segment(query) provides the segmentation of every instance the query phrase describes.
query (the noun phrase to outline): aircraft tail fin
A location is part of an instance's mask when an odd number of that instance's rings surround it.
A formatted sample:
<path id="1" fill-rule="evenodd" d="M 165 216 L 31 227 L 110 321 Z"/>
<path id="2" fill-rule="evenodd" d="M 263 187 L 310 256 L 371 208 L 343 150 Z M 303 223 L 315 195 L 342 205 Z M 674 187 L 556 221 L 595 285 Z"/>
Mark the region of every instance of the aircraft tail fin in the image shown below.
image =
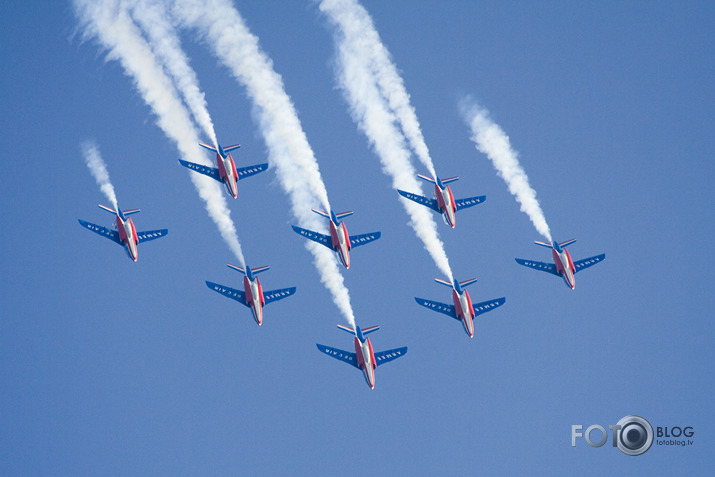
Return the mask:
<path id="1" fill-rule="evenodd" d="M 270 269 L 270 267 L 268 266 L 259 266 L 261 267 L 251 268 L 251 271 L 254 276 L 255 275 L 259 273 L 263 272 Z"/>
<path id="2" fill-rule="evenodd" d="M 458 180 L 460 178 L 457 176 L 453 177 L 447 178 L 446 179 L 442 179 L 442 183 L 445 184 L 447 184 Z"/>
<path id="3" fill-rule="evenodd" d="M 99 208 L 100 208 L 106 211 L 115 215 L 117 214 L 117 211 L 114 209 L 104 205 L 100 204 L 98 204 Z"/>
<path id="4" fill-rule="evenodd" d="M 558 244 L 562 247 L 565 247 L 575 242 L 577 240 L 575 239 L 571 239 L 560 243 Z"/>
<path id="5" fill-rule="evenodd" d="M 121 211 L 121 215 L 126 216 L 132 215 L 140 212 L 140 209 L 136 208 L 138 209 L 129 209 Z M 98 204 L 99 207 L 104 210 L 114 215 L 118 212 L 114 209 L 104 205 L 100 204 Z"/>
<path id="6" fill-rule="evenodd" d="M 450 288 L 453 288 L 453 284 L 450 282 L 446 280 L 438 278 L 435 278 L 434 281 L 441 284 L 446 286 Z"/>
<path id="7" fill-rule="evenodd" d="M 376 326 L 373 326 L 362 329 L 361 330 L 364 336 L 379 329 L 379 325 L 374 325 Z"/>
<path id="8" fill-rule="evenodd" d="M 552 244 L 551 244 L 544 242 L 538 241 L 534 241 L 535 244 L 548 248 L 553 248 Z"/>
<path id="9" fill-rule="evenodd" d="M 223 147 L 224 152 L 229 152 L 234 150 L 240 148 L 240 144 L 235 144 L 229 146 Z"/>
<path id="10" fill-rule="evenodd" d="M 477 282 L 477 280 L 476 278 L 472 278 L 467 280 L 459 282 L 460 286 L 464 288 L 465 287 Z"/>
<path id="11" fill-rule="evenodd" d="M 345 211 L 347 212 L 343 212 L 337 213 L 335 214 L 338 219 L 342 219 L 345 217 L 347 217 L 353 215 L 353 211 Z"/>

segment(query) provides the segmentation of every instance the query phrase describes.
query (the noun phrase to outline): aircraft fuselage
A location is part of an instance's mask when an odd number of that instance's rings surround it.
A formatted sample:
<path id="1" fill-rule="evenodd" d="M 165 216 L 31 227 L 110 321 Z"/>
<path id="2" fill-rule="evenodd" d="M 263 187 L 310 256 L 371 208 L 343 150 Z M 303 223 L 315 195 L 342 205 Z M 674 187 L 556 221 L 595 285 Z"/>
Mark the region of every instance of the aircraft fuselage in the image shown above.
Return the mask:
<path id="1" fill-rule="evenodd" d="M 366 337 L 364 342 L 362 342 L 355 336 L 354 343 L 358 362 L 358 366 L 362 368 L 365 374 L 366 380 L 371 389 L 374 389 L 375 383 L 375 377 L 374 370 L 376 366 L 376 362 L 372 345 L 370 339 Z"/>
<path id="2" fill-rule="evenodd" d="M 451 190 L 449 186 L 445 184 L 444 188 L 440 188 L 438 184 L 435 184 L 435 196 L 437 200 L 439 209 L 441 210 L 445 222 L 453 228 L 455 227 L 455 218 L 456 204 Z"/>
<path id="3" fill-rule="evenodd" d="M 238 176 L 232 155 L 227 153 L 225 157 L 218 153 L 217 152 L 216 157 L 220 176 L 224 183 L 228 192 L 233 198 L 237 198 L 237 182 Z"/>
<path id="4" fill-rule="evenodd" d="M 347 229 L 344 222 L 338 222 L 337 226 L 331 219 L 330 226 L 330 232 L 333 250 L 335 250 L 341 262 L 348 270 L 350 266 L 350 259 L 349 252 L 351 248 L 351 245 Z"/>
<path id="5" fill-rule="evenodd" d="M 571 289 L 575 289 L 575 281 L 574 272 L 575 268 L 569 252 L 564 247 L 560 252 L 555 248 L 552 249 L 552 254 L 558 273 L 562 275 L 567 284 Z"/>
<path id="6" fill-rule="evenodd" d="M 475 315 L 472 303 L 471 298 L 466 290 L 463 290 L 461 294 L 453 289 L 453 300 L 455 307 L 457 316 L 462 320 L 466 332 L 472 339 L 474 335 L 474 330 L 473 319 Z"/>
<path id="7" fill-rule="evenodd" d="M 138 241 L 136 230 L 131 217 L 124 220 L 117 214 L 116 220 L 116 224 L 120 239 L 124 244 L 131 259 L 136 262 L 138 258 L 138 251 L 137 247 Z"/>
<path id="8" fill-rule="evenodd" d="M 262 307 L 265 303 L 262 286 L 258 277 L 254 277 L 252 281 L 246 276 L 244 276 L 244 287 L 246 303 L 250 306 L 253 312 L 254 318 L 259 326 L 262 324 Z"/>

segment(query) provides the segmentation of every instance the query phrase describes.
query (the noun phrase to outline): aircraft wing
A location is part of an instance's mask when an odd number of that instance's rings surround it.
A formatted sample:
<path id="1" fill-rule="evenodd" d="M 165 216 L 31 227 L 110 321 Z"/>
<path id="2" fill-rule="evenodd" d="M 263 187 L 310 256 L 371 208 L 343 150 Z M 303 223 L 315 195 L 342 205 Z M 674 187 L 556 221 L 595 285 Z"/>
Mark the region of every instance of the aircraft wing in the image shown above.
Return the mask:
<path id="1" fill-rule="evenodd" d="M 264 171 L 268 169 L 268 163 L 263 163 L 265 164 L 260 164 L 246 167 L 238 168 L 236 169 L 238 176 L 238 180 L 244 179 L 251 176 Z"/>
<path id="2" fill-rule="evenodd" d="M 264 291 L 264 297 L 266 305 L 272 302 L 277 301 L 289 296 L 293 295 L 296 291 L 296 287 L 290 287 L 292 288 L 287 288 L 276 290 L 268 291 Z"/>
<path id="3" fill-rule="evenodd" d="M 354 235 L 349 237 L 350 242 L 352 247 L 357 247 L 371 242 L 380 238 L 381 236 L 381 232 L 375 232 L 366 234 L 358 235 Z"/>
<path id="4" fill-rule="evenodd" d="M 578 272 L 584 269 L 594 265 L 604 260 L 605 260 L 605 253 L 600 255 L 596 256 L 574 262 L 574 269 L 575 267 L 574 273 Z"/>
<path id="5" fill-rule="evenodd" d="M 473 304 L 473 309 L 475 313 L 475 316 L 485 313 L 494 309 L 504 304 L 505 302 L 505 297 L 495 299 L 475 304 Z"/>
<path id="6" fill-rule="evenodd" d="M 538 262 L 529 260 L 519 259 L 515 259 L 518 264 L 531 268 L 547 272 L 557 276 L 560 276 L 557 271 L 555 264 L 551 264 L 542 262 Z"/>
<path id="7" fill-rule="evenodd" d="M 439 213 L 441 213 L 436 199 L 429 199 L 425 197 L 415 194 L 400 190 L 397 191 L 401 196 L 425 206 Z"/>
<path id="8" fill-rule="evenodd" d="M 78 222 L 84 227 L 98 234 L 108 238 L 120 245 L 123 245 L 118 232 L 104 227 L 81 220 Z"/>
<path id="9" fill-rule="evenodd" d="M 160 230 L 146 231 L 142 232 L 138 232 L 137 235 L 138 243 L 141 243 L 153 240 L 164 236 L 168 234 L 168 229 L 162 229 Z"/>
<path id="10" fill-rule="evenodd" d="M 457 317 L 455 306 L 433 301 L 415 297 L 416 302 L 422 306 L 435 311 L 442 313 L 455 319 L 459 320 L 458 315 Z"/>
<path id="11" fill-rule="evenodd" d="M 393 349 L 391 350 L 378 352 L 374 354 L 376 363 L 376 367 L 398 358 L 404 355 L 407 351 L 407 347 L 403 347 L 401 348 Z"/>
<path id="12" fill-rule="evenodd" d="M 486 200 L 486 196 L 477 196 L 479 197 L 474 197 L 456 200 L 455 201 L 456 209 L 457 211 L 477 205 L 484 202 Z"/>
<path id="13" fill-rule="evenodd" d="M 360 369 L 357 363 L 357 359 L 356 354 L 338 349 L 319 344 L 316 345 L 320 351 L 334 358 L 345 362 L 353 366 L 358 369 Z"/>
<path id="14" fill-rule="evenodd" d="M 186 161 L 179 159 L 181 165 L 195 171 L 210 177 L 220 182 L 222 182 L 219 171 L 218 169 Z"/>
<path id="15" fill-rule="evenodd" d="M 218 284 L 212 282 L 206 281 L 207 286 L 211 289 L 227 297 L 231 298 L 248 307 L 250 306 L 246 303 L 245 296 L 245 292 L 238 290 Z"/>
<path id="16" fill-rule="evenodd" d="M 311 240 L 321 244 L 333 250 L 332 241 L 330 236 L 322 234 L 312 231 L 295 226 L 292 226 L 293 230 L 298 233 Z"/>

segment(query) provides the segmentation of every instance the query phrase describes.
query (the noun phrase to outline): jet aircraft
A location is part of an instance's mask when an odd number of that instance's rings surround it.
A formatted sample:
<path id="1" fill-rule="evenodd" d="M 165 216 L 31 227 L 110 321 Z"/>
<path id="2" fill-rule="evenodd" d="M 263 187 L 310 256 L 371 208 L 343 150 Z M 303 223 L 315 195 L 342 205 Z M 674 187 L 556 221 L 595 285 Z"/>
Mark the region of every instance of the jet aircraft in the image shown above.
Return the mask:
<path id="1" fill-rule="evenodd" d="M 115 210 L 109 207 L 99 204 L 99 207 L 104 210 L 116 215 L 116 230 L 112 230 L 80 219 L 79 222 L 82 226 L 119 244 L 125 247 L 130 258 L 136 263 L 138 256 L 137 244 L 165 236 L 169 232 L 165 229 L 141 232 L 137 232 L 134 224 L 132 220 L 129 216 L 140 212 L 140 209 L 132 209 L 123 211 L 118 208 Z"/>
<path id="2" fill-rule="evenodd" d="M 259 279 L 256 275 L 269 269 L 268 265 L 251 269 L 250 267 L 243 268 L 228 263 L 227 266 L 244 274 L 244 291 L 238 290 L 208 281 L 205 282 L 209 288 L 223 295 L 233 299 L 246 306 L 251 308 L 256 323 L 260 326 L 263 320 L 263 306 L 275 301 L 277 301 L 292 295 L 296 292 L 296 287 L 293 287 L 269 291 L 264 291 Z"/>
<path id="3" fill-rule="evenodd" d="M 330 213 L 314 209 L 311 210 L 317 214 L 330 219 L 330 235 L 326 235 L 305 229 L 296 226 L 292 226 L 293 230 L 298 233 L 311 240 L 321 244 L 335 251 L 342 264 L 349 270 L 350 264 L 350 259 L 349 252 L 352 247 L 357 247 L 371 242 L 380 238 L 381 232 L 376 232 L 359 235 L 349 236 L 346 226 L 340 219 L 354 214 L 352 211 L 343 212 L 335 214 L 331 209 Z"/>
<path id="4" fill-rule="evenodd" d="M 453 228 L 455 227 L 455 213 L 460 210 L 480 204 L 486 200 L 486 196 L 481 196 L 455 200 L 451 189 L 447 184 L 458 180 L 458 177 L 453 177 L 442 180 L 438 177 L 435 179 L 418 173 L 418 177 L 423 180 L 434 184 L 434 193 L 435 199 L 430 199 L 426 197 L 398 189 L 398 193 L 402 196 L 417 203 L 425 206 L 441 214 L 446 224 Z"/>
<path id="5" fill-rule="evenodd" d="M 474 278 L 460 282 L 455 279 L 453 283 L 441 279 L 435 278 L 436 282 L 446 286 L 452 288 L 453 305 L 450 305 L 429 300 L 415 297 L 418 304 L 435 311 L 443 313 L 453 318 L 461 321 L 467 334 L 472 339 L 474 335 L 474 325 L 473 321 L 475 317 L 499 307 L 505 303 L 505 297 L 486 301 L 473 305 L 469 293 L 464 288 L 476 282 L 477 278 Z"/>
<path id="6" fill-rule="evenodd" d="M 552 249 L 553 264 L 515 258 L 518 264 L 531 268 L 547 272 L 557 276 L 562 276 L 567 284 L 571 289 L 575 289 L 575 273 L 605 260 L 605 253 L 574 262 L 573 262 L 569 252 L 565 248 L 576 241 L 576 239 L 572 239 L 567 241 L 559 243 L 555 241 L 551 244 L 545 242 L 535 241 L 534 243 L 541 246 Z"/>
<path id="7" fill-rule="evenodd" d="M 223 148 L 219 145 L 217 147 L 204 143 L 199 143 L 200 146 L 216 153 L 216 161 L 219 168 L 214 168 L 186 161 L 179 159 L 180 164 L 190 169 L 210 177 L 224 184 L 228 193 L 234 198 L 237 198 L 237 181 L 248 177 L 266 170 L 269 167 L 267 163 L 240 168 L 236 168 L 234 160 L 229 152 L 240 147 L 240 144 L 233 145 Z"/>
<path id="8" fill-rule="evenodd" d="M 364 336 L 379 329 L 379 326 L 374 326 L 363 329 L 357 326 L 355 329 L 344 325 L 336 325 L 341 329 L 347 332 L 355 335 L 354 341 L 355 353 L 345 351 L 320 344 L 316 344 L 320 351 L 334 358 L 345 362 L 364 372 L 367 383 L 371 389 L 374 389 L 375 383 L 375 377 L 374 370 L 378 366 L 403 356 L 407 351 L 407 347 L 403 347 L 386 351 L 375 353 L 370 339 Z"/>

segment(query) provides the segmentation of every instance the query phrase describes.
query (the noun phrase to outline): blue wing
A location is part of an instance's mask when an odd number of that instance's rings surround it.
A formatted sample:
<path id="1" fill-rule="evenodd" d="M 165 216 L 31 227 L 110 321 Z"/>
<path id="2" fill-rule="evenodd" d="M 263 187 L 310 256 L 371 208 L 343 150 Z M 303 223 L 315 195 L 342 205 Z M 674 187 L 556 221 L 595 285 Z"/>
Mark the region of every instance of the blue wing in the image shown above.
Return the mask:
<path id="1" fill-rule="evenodd" d="M 457 317 L 455 306 L 433 301 L 415 297 L 416 302 L 422 306 L 423 306 L 434 311 L 440 312 L 455 319 L 459 320 L 458 315 Z"/>
<path id="2" fill-rule="evenodd" d="M 437 200 L 433 199 L 429 199 L 425 197 L 415 194 L 400 190 L 397 191 L 401 196 L 425 206 L 426 206 L 439 213 L 441 212 L 438 206 Z"/>
<path id="3" fill-rule="evenodd" d="M 264 291 L 264 297 L 266 305 L 292 295 L 296 292 L 296 287 L 290 287 L 292 288 L 287 288 L 276 290 L 268 291 Z"/>
<path id="4" fill-rule="evenodd" d="M 495 299 L 475 304 L 473 304 L 473 309 L 475 313 L 475 316 L 485 313 L 494 309 L 504 304 L 505 302 L 505 297 Z"/>
<path id="5" fill-rule="evenodd" d="M 330 236 L 329 236 L 312 231 L 295 226 L 292 226 L 293 230 L 298 233 L 311 240 L 321 244 L 333 250 L 332 243 Z"/>
<path id="6" fill-rule="evenodd" d="M 146 231 L 142 232 L 138 232 L 137 235 L 138 243 L 141 243 L 153 240 L 164 236 L 168 234 L 168 229 L 162 229 L 160 230 Z"/>
<path id="7" fill-rule="evenodd" d="M 181 165 L 195 171 L 210 177 L 220 182 L 223 182 L 218 169 L 186 161 L 179 159 Z"/>
<path id="8" fill-rule="evenodd" d="M 357 362 L 356 354 L 338 349 L 319 344 L 316 344 L 319 350 L 329 356 L 347 363 L 353 366 L 358 369 L 360 369 Z"/>
<path id="9" fill-rule="evenodd" d="M 477 205 L 484 202 L 486 200 L 486 196 L 477 196 L 479 197 L 474 197 L 456 200 L 455 201 L 456 209 L 457 211 Z"/>
<path id="10" fill-rule="evenodd" d="M 574 262 L 574 269 L 575 267 L 574 273 L 575 273 L 601 262 L 601 261 L 605 260 L 605 253 L 600 255 L 596 256 Z"/>
<path id="11" fill-rule="evenodd" d="M 376 367 L 398 358 L 404 355 L 407 351 L 407 347 L 398 348 L 386 351 L 382 351 L 374 354 L 376 363 Z"/>
<path id="12" fill-rule="evenodd" d="M 381 237 L 381 232 L 375 232 L 366 234 L 358 235 L 354 235 L 349 237 L 350 242 L 352 247 L 357 247 L 369 243 L 378 239 Z"/>
<path id="13" fill-rule="evenodd" d="M 245 296 L 245 292 L 238 290 L 218 284 L 212 282 L 206 281 L 207 286 L 211 289 L 227 297 L 231 298 L 248 307 L 251 307 L 246 303 Z"/>
<path id="14" fill-rule="evenodd" d="M 555 264 L 551 264 L 542 262 L 538 262 L 529 260 L 519 259 L 515 259 L 518 264 L 531 268 L 538 270 L 547 272 L 557 276 L 560 276 L 556 268 Z"/>
<path id="15" fill-rule="evenodd" d="M 259 164 L 255 165 L 236 169 L 238 176 L 238 180 L 244 179 L 251 176 L 264 171 L 268 169 L 268 162 L 263 164 Z"/>
<path id="16" fill-rule="evenodd" d="M 119 236 L 118 232 L 107 228 L 81 220 L 78 222 L 84 227 L 102 236 L 106 237 L 120 245 L 123 245 Z"/>

